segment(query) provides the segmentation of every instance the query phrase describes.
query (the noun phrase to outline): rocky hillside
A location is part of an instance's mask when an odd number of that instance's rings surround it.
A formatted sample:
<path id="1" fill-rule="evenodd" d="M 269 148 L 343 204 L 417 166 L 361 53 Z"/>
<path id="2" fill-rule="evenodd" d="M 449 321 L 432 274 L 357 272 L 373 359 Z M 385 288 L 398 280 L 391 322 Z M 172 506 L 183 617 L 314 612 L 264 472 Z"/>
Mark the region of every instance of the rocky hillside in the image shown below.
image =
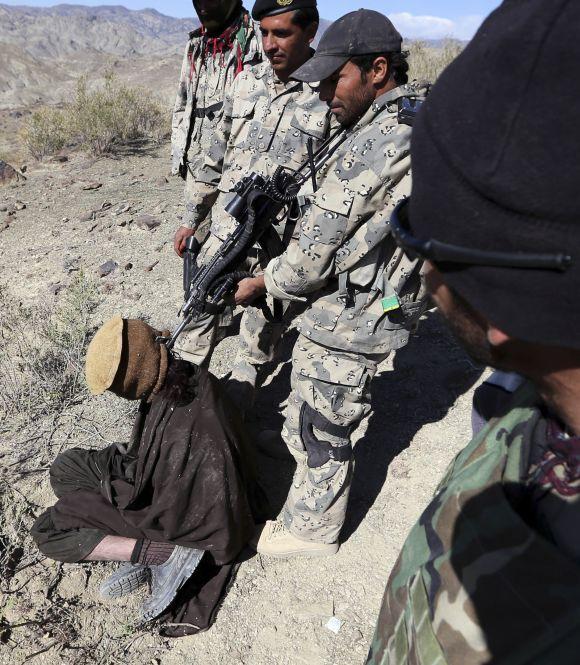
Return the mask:
<path id="1" fill-rule="evenodd" d="M 0 4 L 0 60 L 3 64 L 0 70 L 0 109 L 24 107 L 41 103 L 57 103 L 68 96 L 80 74 L 86 73 L 98 79 L 106 69 L 114 69 L 123 79 L 151 87 L 164 99 L 169 102 L 173 93 L 182 50 L 189 31 L 198 24 L 195 20 L 171 18 L 153 10 L 131 11 L 120 6 L 102 7 L 84 7 L 72 5 L 60 5 L 49 8 L 13 7 Z"/>

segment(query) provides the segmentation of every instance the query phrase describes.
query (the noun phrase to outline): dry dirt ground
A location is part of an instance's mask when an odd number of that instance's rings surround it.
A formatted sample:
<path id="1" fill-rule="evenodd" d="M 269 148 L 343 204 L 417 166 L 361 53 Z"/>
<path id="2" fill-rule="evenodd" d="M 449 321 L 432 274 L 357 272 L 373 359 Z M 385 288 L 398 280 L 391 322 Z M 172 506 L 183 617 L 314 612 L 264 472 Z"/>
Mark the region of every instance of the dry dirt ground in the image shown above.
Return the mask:
<path id="1" fill-rule="evenodd" d="M 134 627 L 140 597 L 111 603 L 100 600 L 97 588 L 114 567 L 106 564 L 60 565 L 39 556 L 25 532 L 35 515 L 53 502 L 46 469 L 59 451 L 75 446 L 98 447 L 127 438 L 133 408 L 112 397 L 85 399 L 65 410 L 15 431 L 10 422 L 1 423 L 0 465 L 4 491 L 4 524 L 22 537 L 21 549 L 14 550 L 0 585 L 0 663 L 123 663 L 285 665 L 352 665 L 364 662 L 387 578 L 408 530 L 424 508 L 449 461 L 470 438 L 470 409 L 472 390 L 482 376 L 448 334 L 435 313 L 428 314 L 410 345 L 384 364 L 373 386 L 374 413 L 358 433 L 355 480 L 341 550 L 333 559 L 276 561 L 248 553 L 212 629 L 202 635 L 170 641 L 159 637 L 154 630 Z M 27 182 L 0 190 L 0 221 L 14 208 L 23 208 L 8 217 L 10 224 L 0 235 L 0 282 L 12 296 L 34 307 L 43 303 L 57 308 L 80 271 L 98 287 L 98 304 L 91 323 L 97 325 L 112 315 L 145 317 L 159 327 L 174 325 L 181 294 L 180 260 L 173 253 L 171 241 L 181 207 L 182 183 L 167 177 L 167 146 L 143 154 L 98 160 L 76 157 L 67 163 L 29 168 Z M 275 371 L 258 397 L 256 426 L 280 427 L 290 368 L 286 359 Z M 261 477 L 275 507 L 280 509 L 292 471 L 292 464 L 261 458 Z M 212 369 L 220 376 L 229 370 L 237 347 L 235 337 L 225 340 L 216 353 Z M 152 231 L 138 227 L 139 215 L 153 215 L 161 224 Z M 99 277 L 99 267 L 110 260 L 118 265 L 108 276 Z M 338 634 L 326 627 L 332 616 L 341 620 Z"/>

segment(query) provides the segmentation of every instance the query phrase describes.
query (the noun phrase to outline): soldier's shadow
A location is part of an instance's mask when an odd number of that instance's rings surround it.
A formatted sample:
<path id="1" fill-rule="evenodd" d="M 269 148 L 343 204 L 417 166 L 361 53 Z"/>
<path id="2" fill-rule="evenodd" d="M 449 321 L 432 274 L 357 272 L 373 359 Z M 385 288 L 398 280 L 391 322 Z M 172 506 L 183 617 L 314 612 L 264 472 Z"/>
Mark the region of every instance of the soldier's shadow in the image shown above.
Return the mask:
<path id="1" fill-rule="evenodd" d="M 475 366 L 452 336 L 437 313 L 428 313 L 421 322 L 419 329 L 406 347 L 396 352 L 392 371 L 383 372 L 376 376 L 372 386 L 372 411 L 365 434 L 354 448 L 355 468 L 346 520 L 341 536 L 341 542 L 347 541 L 357 529 L 375 502 L 384 485 L 391 462 L 410 445 L 415 435 L 424 425 L 442 420 L 459 396 L 471 388 L 481 375 L 483 368 Z M 466 445 L 471 437 L 471 423 L 468 418 L 464 424 Z"/>

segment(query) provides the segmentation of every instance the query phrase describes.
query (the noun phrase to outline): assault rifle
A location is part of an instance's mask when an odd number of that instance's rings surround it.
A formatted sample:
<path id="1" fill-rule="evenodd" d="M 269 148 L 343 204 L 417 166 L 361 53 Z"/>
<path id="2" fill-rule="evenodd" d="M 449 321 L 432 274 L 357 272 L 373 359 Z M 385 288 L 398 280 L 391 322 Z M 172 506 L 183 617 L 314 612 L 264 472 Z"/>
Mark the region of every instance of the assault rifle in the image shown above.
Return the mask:
<path id="1" fill-rule="evenodd" d="M 286 215 L 291 205 L 297 198 L 300 188 L 311 178 L 316 192 L 316 175 L 328 161 L 336 149 L 346 138 L 346 132 L 341 129 L 324 142 L 315 153 L 312 148 L 312 140 L 309 141 L 309 158 L 297 171 L 278 166 L 272 177 L 266 178 L 255 172 L 243 178 L 232 190 L 235 195 L 226 208 L 226 212 L 236 220 L 237 224 L 208 263 L 198 268 L 195 260 L 200 246 L 194 238 L 188 238 L 184 260 L 184 282 L 185 302 L 180 312 L 182 321 L 170 338 L 160 339 L 170 351 L 178 338 L 186 327 L 206 313 L 218 313 L 225 305 L 224 299 L 235 290 L 236 283 L 253 275 L 235 269 L 246 257 L 251 247 L 257 244 L 272 258 L 281 254 L 286 249 L 271 226 L 286 208 Z"/>

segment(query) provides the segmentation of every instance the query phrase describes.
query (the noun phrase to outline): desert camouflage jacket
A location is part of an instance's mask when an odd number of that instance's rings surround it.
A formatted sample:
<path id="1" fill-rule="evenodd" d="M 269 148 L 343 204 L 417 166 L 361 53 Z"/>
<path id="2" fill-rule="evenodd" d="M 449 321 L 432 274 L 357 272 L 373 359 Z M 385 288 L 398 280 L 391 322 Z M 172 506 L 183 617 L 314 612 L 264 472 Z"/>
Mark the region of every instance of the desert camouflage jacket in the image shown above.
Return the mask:
<path id="1" fill-rule="evenodd" d="M 410 533 L 389 580 L 368 661 L 371 665 L 478 665 L 487 663 L 551 665 L 577 663 L 580 650 L 580 566 L 532 528 L 525 484 L 528 473 L 528 449 L 542 416 L 539 399 L 531 385 L 526 383 L 513 397 L 511 408 L 503 418 L 496 418 L 458 455 L 440 484 L 432 501 Z"/>
<path id="2" fill-rule="evenodd" d="M 311 211 L 302 223 L 299 241 L 291 245 L 283 255 L 270 262 L 265 272 L 266 288 L 273 297 L 284 300 L 299 300 L 309 296 L 313 301 L 300 323 L 300 331 L 309 338 L 329 347 L 366 354 L 382 353 L 399 348 L 407 342 L 410 328 L 425 301 L 417 296 L 422 291 L 419 265 L 409 260 L 396 246 L 390 234 L 389 217 L 394 206 L 411 191 L 410 127 L 398 121 L 399 100 L 406 96 L 416 97 L 421 91 L 411 86 L 401 86 L 380 97 L 348 135 L 320 176 L 320 187 L 314 196 Z"/>
<path id="3" fill-rule="evenodd" d="M 242 52 L 242 66 L 246 68 L 261 62 L 262 54 L 261 38 L 256 24 L 244 9 L 243 16 L 243 30 L 236 35 L 234 48 L 223 51 L 209 52 L 204 56 L 205 45 L 201 29 L 192 32 L 186 47 L 182 65 L 172 122 L 172 173 L 186 175 L 186 165 L 193 176 L 209 146 L 214 132 L 223 112 L 223 101 L 236 76 L 238 65 L 238 45 Z"/>
<path id="4" fill-rule="evenodd" d="M 279 165 L 295 169 L 307 159 L 307 141 L 311 136 L 314 140 L 314 149 L 327 136 L 329 129 L 329 114 L 327 105 L 319 100 L 317 86 L 294 81 L 284 83 L 278 80 L 269 63 L 264 62 L 256 67 L 241 73 L 225 98 L 223 115 L 216 129 L 203 163 L 196 174 L 196 183 L 190 194 L 191 210 L 183 224 L 194 228 L 205 219 L 210 209 L 212 213 L 211 233 L 223 240 L 232 229 L 234 221 L 224 210 L 233 195 L 229 193 L 242 177 L 254 171 L 266 177 L 271 176 Z"/>

